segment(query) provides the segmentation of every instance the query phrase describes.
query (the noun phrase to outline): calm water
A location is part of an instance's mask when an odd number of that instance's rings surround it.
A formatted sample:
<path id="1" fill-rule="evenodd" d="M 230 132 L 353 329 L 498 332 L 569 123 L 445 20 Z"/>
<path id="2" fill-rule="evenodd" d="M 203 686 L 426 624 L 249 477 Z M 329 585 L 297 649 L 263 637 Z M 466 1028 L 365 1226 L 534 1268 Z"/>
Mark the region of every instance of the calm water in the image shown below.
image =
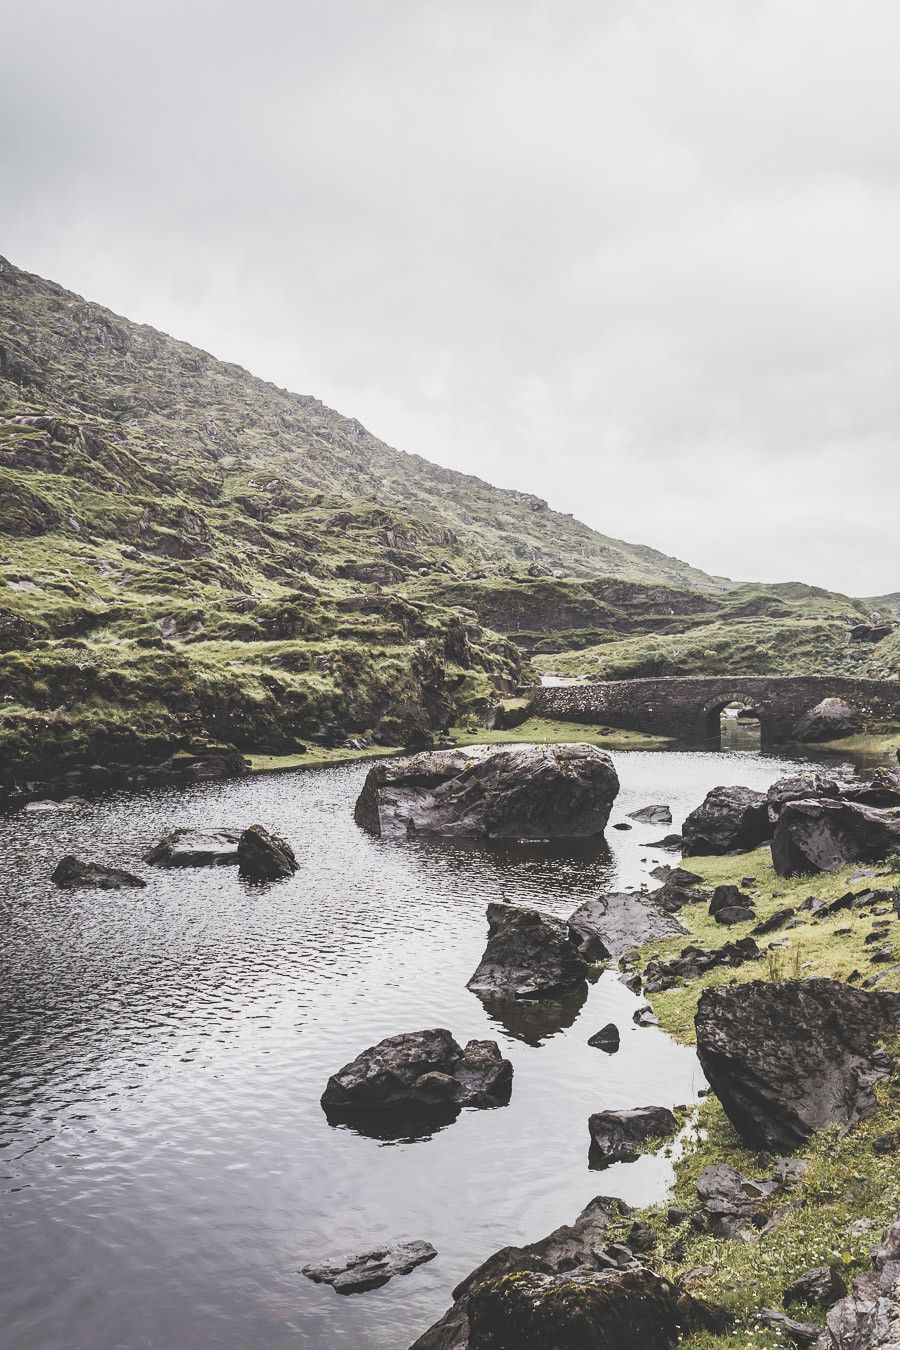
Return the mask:
<path id="1" fill-rule="evenodd" d="M 367 765 L 111 798 L 65 812 L 20 814 L 1 821 L 0 918 L 3 927 L 0 1020 L 0 1342 L 5 1350 L 278 1350 L 292 1346 L 402 1349 L 448 1306 L 451 1287 L 491 1250 L 540 1237 L 603 1192 L 638 1204 L 662 1197 L 670 1164 L 654 1157 L 592 1173 L 587 1167 L 587 1116 L 595 1109 L 693 1101 L 704 1083 L 693 1052 L 631 1022 L 638 1002 L 611 973 L 592 985 L 583 1006 L 552 1010 L 544 1026 L 525 1013 L 509 1027 L 493 1021 L 464 985 L 484 949 L 486 903 L 498 897 L 563 913 L 602 889 L 638 886 L 664 854 L 647 848 L 660 826 L 608 831 L 608 848 L 585 850 L 382 844 L 356 829 L 351 810 Z M 515 1066 L 512 1103 L 505 1109 L 467 1113 L 427 1139 L 387 1144 L 328 1124 L 317 1102 L 329 1074 L 382 1036 L 440 1024 L 459 1038 L 494 1036 Z M 610 824 L 649 802 L 671 803 L 676 826 L 717 782 L 763 787 L 795 765 L 786 758 L 710 753 L 630 753 L 613 755 L 623 785 Z M 166 872 L 145 867 L 140 855 L 173 825 L 243 825 L 255 820 L 290 839 L 301 863 L 295 878 L 260 890 L 243 885 L 233 868 Z M 345 1298 L 297 1273 L 308 1260 L 389 1240 L 422 1238 L 435 1243 L 439 1258 L 376 1292 Z M 139 892 L 59 892 L 46 879 L 65 851 L 131 867 L 151 882 Z M 586 1045 L 587 1037 L 611 1019 L 622 1028 L 622 1050 L 612 1058 Z"/>

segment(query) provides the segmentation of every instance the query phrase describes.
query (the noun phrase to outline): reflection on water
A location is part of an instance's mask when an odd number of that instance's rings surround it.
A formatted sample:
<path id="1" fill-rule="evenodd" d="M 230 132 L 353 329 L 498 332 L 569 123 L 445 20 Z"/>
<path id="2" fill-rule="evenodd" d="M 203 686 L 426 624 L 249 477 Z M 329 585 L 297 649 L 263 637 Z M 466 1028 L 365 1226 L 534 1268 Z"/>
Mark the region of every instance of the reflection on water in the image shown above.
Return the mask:
<path id="1" fill-rule="evenodd" d="M 465 988 L 486 941 L 485 906 L 494 899 L 537 905 L 562 916 L 599 891 L 639 886 L 666 854 L 649 846 L 660 827 L 638 824 L 597 849 L 384 844 L 354 827 L 351 810 L 367 767 L 352 767 L 113 797 L 57 814 L 27 813 L 4 819 L 0 871 L 0 1103 L 0 1188 L 4 1241 L 0 1323 L 10 1350 L 247 1350 L 294 1350 L 298 1347 L 401 1350 L 447 1306 L 453 1285 L 499 1246 L 533 1240 L 574 1217 L 599 1190 L 637 1204 L 662 1197 L 672 1166 L 664 1155 L 611 1166 L 599 1181 L 587 1168 L 587 1120 L 591 1111 L 691 1101 L 704 1084 L 693 1051 L 631 1021 L 639 1002 L 610 971 L 565 1006 L 487 1008 Z M 468 1112 L 424 1138 L 388 1140 L 329 1126 L 318 1100 L 330 1074 L 385 1035 L 446 1026 L 458 1040 L 493 1037 L 514 1066 L 513 1098 L 504 1109 Z M 671 804 L 675 830 L 712 785 L 740 782 L 759 789 L 796 765 L 779 757 L 669 752 L 614 755 L 622 786 L 611 824 L 652 801 Z M 301 865 L 292 879 L 265 887 L 247 886 L 232 868 L 157 872 L 141 862 L 147 847 L 172 826 L 242 825 L 257 820 L 291 840 Z M 407 1238 L 433 1241 L 438 1259 L 368 1295 L 344 1299 L 298 1274 L 305 1262 Z M 47 881 L 55 861 L 67 851 L 125 867 L 148 877 L 146 891 L 64 893 Z M 619 1054 L 599 1057 L 587 1039 L 610 1020 L 622 1030 Z"/>
<path id="2" fill-rule="evenodd" d="M 746 707 L 740 702 L 732 702 L 725 706 L 719 715 L 720 743 L 721 750 L 737 752 L 760 752 L 762 747 L 762 724 L 751 708 Z"/>

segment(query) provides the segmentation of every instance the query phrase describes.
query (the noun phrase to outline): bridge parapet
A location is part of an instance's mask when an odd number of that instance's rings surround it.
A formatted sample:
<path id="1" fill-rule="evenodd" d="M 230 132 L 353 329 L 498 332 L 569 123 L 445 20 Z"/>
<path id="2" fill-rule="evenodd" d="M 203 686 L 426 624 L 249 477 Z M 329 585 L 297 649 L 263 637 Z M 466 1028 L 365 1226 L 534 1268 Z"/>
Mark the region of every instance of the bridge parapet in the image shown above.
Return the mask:
<path id="1" fill-rule="evenodd" d="M 765 739 L 772 741 L 788 740 L 799 717 L 826 697 L 840 697 L 857 710 L 863 721 L 900 718 L 900 681 L 829 677 L 731 676 L 663 677 L 534 688 L 532 698 L 535 712 L 553 719 L 630 728 L 690 741 L 707 738 L 721 708 L 734 701 L 753 708 L 762 723 Z"/>

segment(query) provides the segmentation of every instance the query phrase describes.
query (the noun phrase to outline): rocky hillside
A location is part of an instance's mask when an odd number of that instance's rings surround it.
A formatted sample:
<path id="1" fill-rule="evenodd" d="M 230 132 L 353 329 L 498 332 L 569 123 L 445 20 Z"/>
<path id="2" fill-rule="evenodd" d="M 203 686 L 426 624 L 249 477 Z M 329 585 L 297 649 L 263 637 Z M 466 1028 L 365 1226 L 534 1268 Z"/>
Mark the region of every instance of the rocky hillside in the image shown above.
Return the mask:
<path id="1" fill-rule="evenodd" d="M 204 527 L 196 518 L 214 512 L 210 528 L 228 517 L 241 539 L 280 554 L 277 565 L 320 575 L 339 575 L 376 567 L 385 582 L 416 571 L 485 569 L 533 564 L 575 576 L 613 575 L 690 587 L 715 588 L 721 582 L 651 548 L 607 538 L 525 492 L 506 491 L 388 447 L 353 419 L 332 411 L 313 397 L 288 392 L 143 325 L 137 325 L 0 259 L 0 374 L 9 412 L 19 408 L 85 424 L 93 486 L 142 500 L 120 501 L 106 532 L 112 538 L 139 532 L 144 496 L 152 506 L 162 492 L 172 505 L 164 520 L 150 515 L 144 533 L 153 547 L 193 555 Z M 49 480 L 29 481 L 18 528 L 73 531 L 75 522 L 98 533 L 97 512 L 85 523 Z M 76 494 L 84 485 L 86 465 L 70 456 L 64 466 L 23 446 L 23 455 L 4 457 L 14 471 L 42 469 L 72 478 Z M 334 501 L 361 504 L 343 524 L 334 524 Z M 332 504 L 332 515 L 315 515 L 322 499 Z M 321 540 L 323 524 L 333 524 L 332 539 Z M 3 487 L 14 492 L 19 485 L 8 478 Z"/>

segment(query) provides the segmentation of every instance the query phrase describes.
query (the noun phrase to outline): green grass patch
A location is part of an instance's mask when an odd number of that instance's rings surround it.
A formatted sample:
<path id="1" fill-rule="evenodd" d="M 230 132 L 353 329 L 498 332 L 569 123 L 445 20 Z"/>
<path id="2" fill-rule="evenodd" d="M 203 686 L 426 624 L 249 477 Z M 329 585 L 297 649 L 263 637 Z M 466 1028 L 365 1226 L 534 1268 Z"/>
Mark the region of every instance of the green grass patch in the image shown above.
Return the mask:
<path id="1" fill-rule="evenodd" d="M 452 727 L 449 734 L 460 745 L 484 744 L 489 745 L 516 744 L 587 743 L 609 750 L 655 750 L 667 748 L 673 744 L 670 739 L 641 732 L 615 728 L 604 731 L 583 724 L 533 717 L 518 727 L 500 730 L 488 730 L 470 725 Z"/>

